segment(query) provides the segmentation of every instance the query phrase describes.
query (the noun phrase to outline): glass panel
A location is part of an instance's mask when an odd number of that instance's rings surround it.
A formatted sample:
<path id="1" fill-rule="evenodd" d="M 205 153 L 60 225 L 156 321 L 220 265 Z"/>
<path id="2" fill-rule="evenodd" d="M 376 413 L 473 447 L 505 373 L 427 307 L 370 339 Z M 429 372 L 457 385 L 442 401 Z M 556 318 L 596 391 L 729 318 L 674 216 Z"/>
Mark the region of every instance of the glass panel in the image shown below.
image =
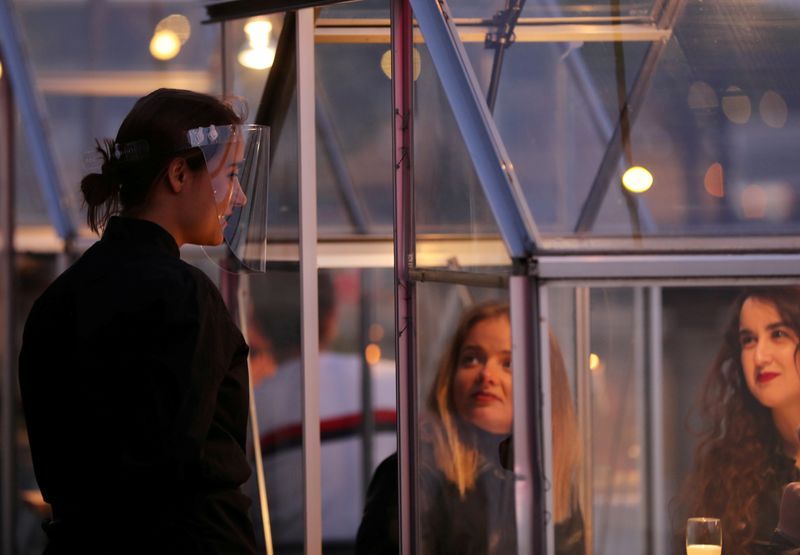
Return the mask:
<path id="1" fill-rule="evenodd" d="M 797 82 L 785 78 L 798 67 L 794 37 L 799 7 L 793 4 L 769 2 L 759 4 L 690 2 L 653 76 L 653 83 L 631 131 L 631 160 L 624 160 L 610 178 L 613 188 L 620 189 L 621 171 L 634 164 L 647 167 L 655 178 L 652 188 L 643 195 L 655 224 L 650 234 L 734 235 L 739 236 L 796 234 L 800 223 L 793 199 L 798 195 L 797 168 L 788 146 L 797 141 Z M 614 234 L 614 214 L 604 211 L 595 229 L 598 234 Z M 758 61 L 766 59 L 772 60 L 768 65 Z"/>
<path id="2" fill-rule="evenodd" d="M 795 314 L 800 292 L 797 286 L 755 284 L 746 286 L 594 287 L 582 288 L 555 286 L 546 288 L 550 324 L 564 350 L 582 441 L 579 497 L 586 530 L 594 554 L 637 553 L 675 553 L 683 550 L 686 517 L 721 517 L 725 550 L 738 553 L 766 549 L 778 520 L 778 511 L 783 485 L 800 477 L 794 461 L 797 451 L 795 408 L 800 399 L 800 383 L 796 356 L 800 324 Z M 759 477 L 740 487 L 744 474 Z"/>
<path id="3" fill-rule="evenodd" d="M 230 94 L 238 96 L 245 100 L 249 108 L 248 121 L 253 122 L 263 95 L 266 82 L 273 67 L 276 62 L 275 58 L 278 41 L 284 26 L 285 14 L 280 13 L 224 22 L 225 30 L 225 57 L 227 85 Z M 278 99 L 270 99 L 273 103 Z"/>
<path id="4" fill-rule="evenodd" d="M 206 13 L 201 4 L 177 2 L 155 4 L 148 2 L 68 2 L 18 0 L 15 5 L 32 67 L 34 83 L 45 99 L 47 132 L 66 197 L 64 203 L 74 214 L 76 221 L 86 235 L 78 184 L 85 173 L 84 154 L 93 147 L 95 139 L 115 135 L 119 124 L 137 98 L 161 86 L 171 86 L 211 92 L 219 70 L 219 25 L 201 25 Z M 17 203 L 23 210 L 22 224 L 47 222 L 44 206 L 27 196 L 40 194 L 28 180 L 32 172 L 20 171 Z M 156 59 L 150 49 L 151 43 L 158 31 L 167 31 L 160 53 L 163 59 Z M 27 148 L 23 129 L 20 147 Z"/>
<path id="5" fill-rule="evenodd" d="M 414 165 L 415 211 L 417 239 L 417 265 L 422 267 L 443 266 L 457 270 L 469 270 L 510 264 L 491 211 L 483 193 L 472 163 L 428 51 L 424 45 L 415 45 L 419 63 L 418 77 L 414 84 Z M 451 241 L 437 240 L 446 234 Z"/>
<path id="6" fill-rule="evenodd" d="M 385 56 L 390 56 L 388 44 L 356 44 L 322 43 L 317 45 L 317 94 L 319 218 L 321 232 L 326 234 L 363 233 L 388 235 L 392 233 L 393 211 L 392 178 L 392 136 L 390 68 L 384 65 Z"/>
<path id="7" fill-rule="evenodd" d="M 396 451 L 395 426 L 395 377 L 393 356 L 392 273 L 387 270 L 339 270 L 319 272 L 320 343 L 320 392 L 322 495 L 322 539 L 325 552 L 352 553 L 362 514 L 368 481 L 378 463 Z M 276 554 L 303 553 L 302 404 L 300 345 L 300 300 L 299 275 L 295 272 L 271 272 L 265 276 L 250 275 L 247 339 L 251 347 L 251 366 L 272 535 Z M 259 499 L 254 481 L 251 488 L 254 499 Z M 253 519 L 261 524 L 260 510 Z"/>
<path id="8" fill-rule="evenodd" d="M 514 483 L 509 448 L 513 413 L 510 360 L 511 341 L 506 290 L 424 283 L 417 286 L 417 326 L 418 350 L 417 373 L 418 438 L 417 453 L 419 473 L 416 479 L 417 513 L 419 553 L 514 553 L 516 545 L 514 510 Z"/>
<path id="9" fill-rule="evenodd" d="M 497 98 L 493 114 L 495 123 L 512 161 L 529 207 L 540 230 L 546 233 L 571 232 L 607 147 L 619 107 L 615 73 L 615 50 L 613 44 L 593 42 L 565 44 L 533 42 L 516 42 L 505 54 L 497 87 Z M 491 87 L 494 52 L 481 45 L 469 42 L 465 48 L 484 92 Z M 626 58 L 625 72 L 629 84 L 633 79 L 648 47 L 643 43 L 622 43 Z M 623 98 L 629 90 L 628 85 L 622 92 Z"/>
<path id="10" fill-rule="evenodd" d="M 456 19 L 471 66 L 489 102 L 496 126 L 511 159 L 527 203 L 547 245 L 563 248 L 562 237 L 618 239 L 688 236 L 727 238 L 797 234 L 800 221 L 793 200 L 798 194 L 791 145 L 797 142 L 795 121 L 798 86 L 786 76 L 796 74 L 795 36 L 800 7 L 777 0 L 758 3 L 689 0 L 670 30 L 669 3 L 622 3 L 623 25 L 611 24 L 608 3 L 528 3 L 514 30 L 515 40 L 505 50 L 500 66 L 489 33 L 472 21 Z M 595 14 L 599 18 L 569 25 L 560 20 L 549 24 L 524 19 L 530 10 L 555 8 L 571 13 Z M 451 10 L 455 17 L 488 17 L 505 4 L 454 2 Z M 625 172 L 632 167 L 645 167 L 653 183 L 640 190 Z M 652 243 L 618 242 L 618 248 L 640 248 Z M 622 112 L 626 121 L 612 140 Z M 644 13 L 651 10 L 660 22 L 656 25 Z M 599 243 L 577 241 L 574 249 Z M 502 69 L 493 79 L 493 67 Z"/>

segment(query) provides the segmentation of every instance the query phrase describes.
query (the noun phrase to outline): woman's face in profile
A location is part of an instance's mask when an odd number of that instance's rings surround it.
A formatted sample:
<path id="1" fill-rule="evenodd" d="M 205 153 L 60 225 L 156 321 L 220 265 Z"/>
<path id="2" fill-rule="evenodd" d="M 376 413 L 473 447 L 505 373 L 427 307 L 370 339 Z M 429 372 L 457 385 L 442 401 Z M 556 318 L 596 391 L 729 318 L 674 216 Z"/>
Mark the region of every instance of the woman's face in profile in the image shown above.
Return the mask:
<path id="1" fill-rule="evenodd" d="M 751 296 L 742 305 L 739 321 L 739 338 L 741 349 L 741 361 L 747 386 L 756 399 L 763 405 L 771 409 L 779 409 L 800 403 L 800 376 L 798 372 L 798 337 L 796 332 L 784 321 L 774 304 Z"/>
<path id="2" fill-rule="evenodd" d="M 207 164 L 209 174 L 217 208 L 217 214 L 224 228 L 226 218 L 230 215 L 233 208 L 244 205 L 247 200 L 239 182 L 239 175 L 244 156 L 244 143 L 240 140 L 235 140 L 225 145 Z"/>
<path id="3" fill-rule="evenodd" d="M 510 323 L 507 317 L 502 316 L 479 321 L 468 332 L 459 353 L 453 378 L 453 400 L 458 414 L 461 418 L 486 431 L 497 434 L 507 434 L 511 433 L 513 418 L 511 360 L 511 336 Z"/>

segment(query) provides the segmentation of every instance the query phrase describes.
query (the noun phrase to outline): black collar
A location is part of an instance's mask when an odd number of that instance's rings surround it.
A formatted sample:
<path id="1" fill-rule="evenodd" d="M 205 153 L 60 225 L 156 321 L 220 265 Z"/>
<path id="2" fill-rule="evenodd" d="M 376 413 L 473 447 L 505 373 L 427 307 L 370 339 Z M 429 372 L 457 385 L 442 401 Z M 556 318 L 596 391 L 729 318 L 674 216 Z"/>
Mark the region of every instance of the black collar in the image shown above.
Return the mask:
<path id="1" fill-rule="evenodd" d="M 103 240 L 114 241 L 132 241 L 156 247 L 156 249 L 176 258 L 180 258 L 179 248 L 173 236 L 158 224 L 147 220 L 117 216 L 110 218 L 103 234 Z"/>

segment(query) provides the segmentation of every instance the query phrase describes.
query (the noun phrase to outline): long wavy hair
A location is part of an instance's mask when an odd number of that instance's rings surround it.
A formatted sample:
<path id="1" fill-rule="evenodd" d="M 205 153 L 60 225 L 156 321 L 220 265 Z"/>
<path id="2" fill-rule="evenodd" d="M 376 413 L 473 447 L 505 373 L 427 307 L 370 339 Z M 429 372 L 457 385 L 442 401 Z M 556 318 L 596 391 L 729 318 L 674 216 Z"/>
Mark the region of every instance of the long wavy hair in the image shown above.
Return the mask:
<path id="1" fill-rule="evenodd" d="M 747 299 L 753 298 L 773 305 L 785 323 L 800 336 L 800 287 L 750 287 L 741 293 L 734 304 L 722 345 L 708 373 L 700 400 L 699 411 L 708 427 L 701 432 L 694 459 L 694 467 L 684 487 L 683 496 L 691 515 L 721 517 L 725 551 L 729 553 L 746 553 L 757 532 L 759 518 L 768 508 L 764 506 L 766 493 L 777 491 L 790 477 L 793 464 L 783 454 L 783 441 L 773 422 L 771 410 L 760 403 L 749 390 L 743 372 L 739 331 L 741 309 Z"/>
<path id="2" fill-rule="evenodd" d="M 428 408 L 434 419 L 431 432 L 436 465 L 456 487 L 462 496 L 474 486 L 481 469 L 486 463 L 476 445 L 474 436 L 458 418 L 453 397 L 453 380 L 462 346 L 471 329 L 481 321 L 497 318 L 509 318 L 508 303 L 491 301 L 472 306 L 463 313 L 455 332 L 439 363 L 436 378 L 428 399 Z M 573 509 L 572 482 L 576 476 L 579 459 L 579 448 L 577 428 L 565 365 L 560 348 L 551 333 L 549 342 L 551 367 L 552 417 L 554 452 L 554 509 L 556 522 L 561 521 L 570 515 Z"/>

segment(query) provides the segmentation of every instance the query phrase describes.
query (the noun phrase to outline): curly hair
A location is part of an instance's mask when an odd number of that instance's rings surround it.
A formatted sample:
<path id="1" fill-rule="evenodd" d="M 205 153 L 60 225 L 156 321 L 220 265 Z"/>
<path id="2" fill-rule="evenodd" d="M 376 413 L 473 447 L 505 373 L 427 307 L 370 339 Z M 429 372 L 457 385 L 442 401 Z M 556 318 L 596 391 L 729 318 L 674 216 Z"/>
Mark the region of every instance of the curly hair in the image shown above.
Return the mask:
<path id="1" fill-rule="evenodd" d="M 792 461 L 783 454 L 783 441 L 773 421 L 770 409 L 762 405 L 749 390 L 743 372 L 739 334 L 740 315 L 744 301 L 753 298 L 773 305 L 786 325 L 800 335 L 800 287 L 760 287 L 745 289 L 736 300 L 723 342 L 706 378 L 700 401 L 700 413 L 709 426 L 701 433 L 694 459 L 694 467 L 685 485 L 683 496 L 692 515 L 721 517 L 725 551 L 731 553 L 746 553 L 756 536 L 759 519 L 772 509 L 766 506 L 769 492 L 777 491 L 791 479 Z"/>
<path id="2" fill-rule="evenodd" d="M 471 307 L 463 313 L 453 336 L 438 365 L 436 378 L 428 399 L 428 409 L 433 415 L 435 424 L 429 432 L 432 437 L 436 465 L 457 488 L 462 496 L 474 486 L 484 460 L 455 416 L 457 412 L 452 394 L 454 376 L 460 351 L 469 333 L 475 325 L 482 321 L 497 318 L 509 318 L 509 306 L 506 302 L 488 301 Z M 558 523 L 570 516 L 574 508 L 572 483 L 577 473 L 580 456 L 577 428 L 564 360 L 554 336 L 550 334 L 549 344 L 550 354 L 552 417 L 554 452 L 554 518 Z"/>

